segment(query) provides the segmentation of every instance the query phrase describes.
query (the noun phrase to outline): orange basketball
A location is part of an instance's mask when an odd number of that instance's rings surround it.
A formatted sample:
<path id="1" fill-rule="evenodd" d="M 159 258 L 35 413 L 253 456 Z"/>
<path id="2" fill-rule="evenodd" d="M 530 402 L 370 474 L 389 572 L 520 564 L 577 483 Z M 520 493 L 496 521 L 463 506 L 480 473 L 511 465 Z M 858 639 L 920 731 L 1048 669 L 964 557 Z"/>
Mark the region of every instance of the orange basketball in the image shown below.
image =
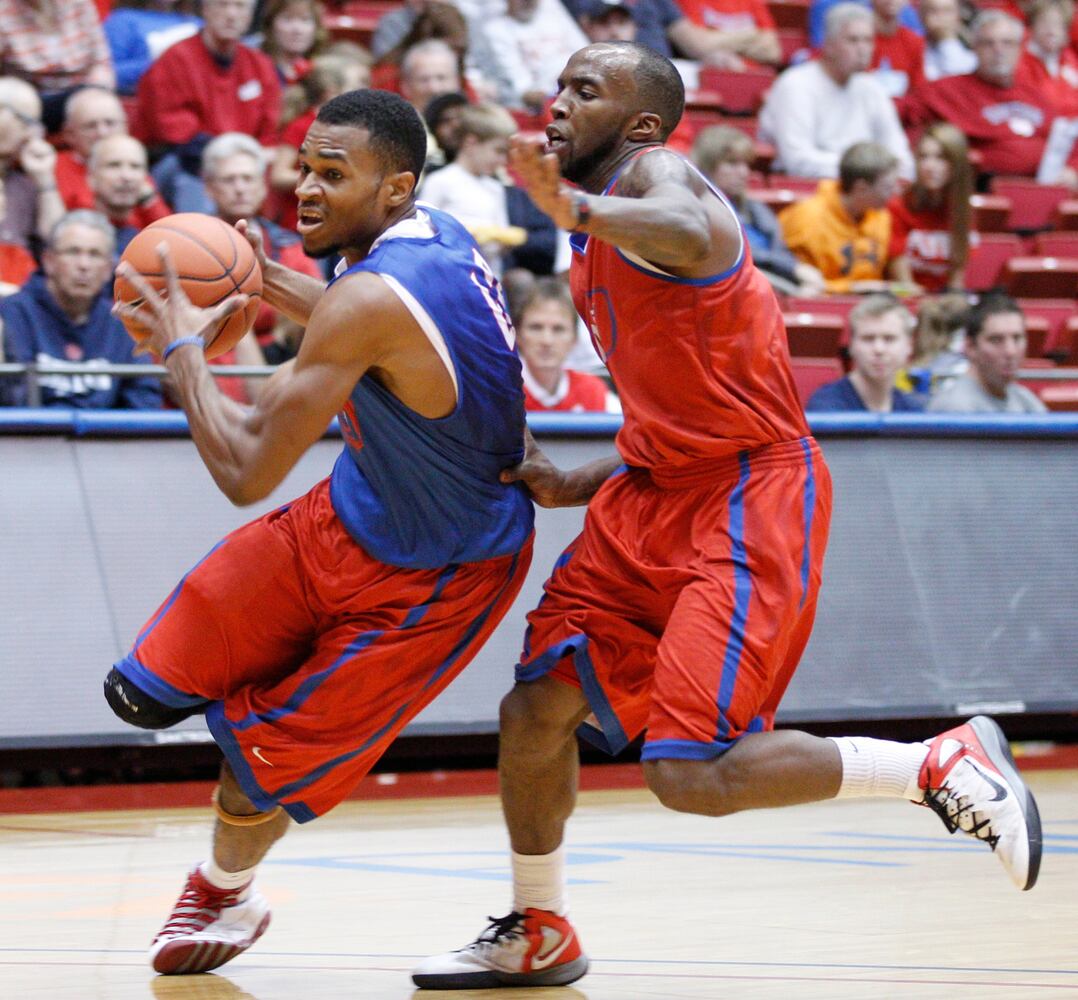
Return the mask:
<path id="1" fill-rule="evenodd" d="M 204 347 L 207 359 L 221 355 L 234 347 L 252 325 L 261 303 L 262 275 L 258 261 L 247 239 L 222 219 L 199 213 L 179 213 L 152 223 L 133 238 L 121 256 L 158 291 L 165 290 L 165 281 L 157 248 L 163 242 L 168 245 L 172 262 L 184 291 L 195 306 L 212 307 L 237 292 L 251 297 L 245 309 L 229 317 L 215 337 Z M 138 303 L 139 293 L 129 282 L 117 275 L 113 296 L 117 302 Z M 127 332 L 138 342 L 151 334 L 136 318 L 122 317 Z"/>

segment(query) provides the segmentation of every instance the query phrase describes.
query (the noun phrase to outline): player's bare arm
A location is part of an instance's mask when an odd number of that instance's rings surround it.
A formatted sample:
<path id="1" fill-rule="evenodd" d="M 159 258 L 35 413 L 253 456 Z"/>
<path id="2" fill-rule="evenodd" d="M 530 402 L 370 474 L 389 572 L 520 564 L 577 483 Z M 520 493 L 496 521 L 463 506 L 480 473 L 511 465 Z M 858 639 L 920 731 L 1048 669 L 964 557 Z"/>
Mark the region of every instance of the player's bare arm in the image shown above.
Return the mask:
<path id="1" fill-rule="evenodd" d="M 511 141 L 511 163 L 535 203 L 563 228 L 580 231 L 626 250 L 675 275 L 691 278 L 706 277 L 720 273 L 735 263 L 740 247 L 740 237 L 735 219 L 711 193 L 701 178 L 678 156 L 660 148 L 631 162 L 620 179 L 618 196 L 588 194 L 571 187 L 562 179 L 557 156 L 543 152 L 534 139 L 518 136 Z M 581 223 L 580 199 L 587 200 L 586 222 Z"/>
<path id="2" fill-rule="evenodd" d="M 201 350 L 185 347 L 172 351 L 166 360 L 198 451 L 219 488 L 234 504 L 245 505 L 261 500 L 277 487 L 307 449 L 322 436 L 334 415 L 343 407 L 357 381 L 369 371 L 403 402 L 427 417 L 443 417 L 455 404 L 455 391 L 450 376 L 406 308 L 384 282 L 375 275 L 362 274 L 343 279 L 325 294 L 311 315 L 306 335 L 293 365 L 277 372 L 253 407 L 244 408 L 218 391 Z M 169 294 L 165 300 L 128 267 L 125 274 L 145 299 L 139 318 L 156 331 L 144 348 L 162 356 L 169 345 L 184 337 L 213 330 L 246 301 L 239 296 L 211 309 L 197 309 L 186 299 L 164 245 L 161 253 Z"/>
<path id="3" fill-rule="evenodd" d="M 574 470 L 564 471 L 556 467 L 539 447 L 527 426 L 525 432 L 525 455 L 519 464 L 503 471 L 499 479 L 504 483 L 522 482 L 538 505 L 545 508 L 554 508 L 586 505 L 605 481 L 622 462 L 621 456 L 617 454 L 591 462 Z"/>
<path id="4" fill-rule="evenodd" d="M 278 262 L 267 257 L 260 229 L 256 223 L 241 218 L 234 226 L 250 243 L 260 264 L 263 278 L 263 298 L 266 303 L 279 312 L 305 327 L 319 299 L 325 294 L 326 283 L 308 275 L 297 272 Z"/>

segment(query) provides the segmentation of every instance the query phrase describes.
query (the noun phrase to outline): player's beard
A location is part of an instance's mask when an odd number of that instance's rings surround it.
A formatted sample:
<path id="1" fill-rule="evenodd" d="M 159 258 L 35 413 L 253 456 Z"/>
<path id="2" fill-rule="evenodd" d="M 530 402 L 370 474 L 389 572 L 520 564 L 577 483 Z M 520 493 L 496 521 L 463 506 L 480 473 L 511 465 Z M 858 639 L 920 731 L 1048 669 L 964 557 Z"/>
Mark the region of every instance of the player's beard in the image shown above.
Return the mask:
<path id="1" fill-rule="evenodd" d="M 563 169 L 563 175 L 566 180 L 582 186 L 587 179 L 594 175 L 602 166 L 618 149 L 623 141 L 620 132 L 612 132 L 609 137 L 589 153 L 573 158 L 566 162 Z"/>

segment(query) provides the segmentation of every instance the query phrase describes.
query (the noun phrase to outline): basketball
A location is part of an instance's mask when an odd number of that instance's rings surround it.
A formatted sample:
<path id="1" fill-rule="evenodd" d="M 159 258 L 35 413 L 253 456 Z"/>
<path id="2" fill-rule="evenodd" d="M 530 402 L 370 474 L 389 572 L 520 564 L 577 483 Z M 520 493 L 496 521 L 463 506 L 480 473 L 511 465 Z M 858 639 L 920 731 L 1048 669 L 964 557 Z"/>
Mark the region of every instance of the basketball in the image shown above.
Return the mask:
<path id="1" fill-rule="evenodd" d="M 221 219 L 200 213 L 179 213 L 154 222 L 136 235 L 121 255 L 121 261 L 125 261 L 158 291 L 165 290 L 165 279 L 157 247 L 163 242 L 168 245 L 172 262 L 184 291 L 195 306 L 212 307 L 234 294 L 243 293 L 251 298 L 245 309 L 229 317 L 205 348 L 207 360 L 219 356 L 234 347 L 252 325 L 261 303 L 262 275 L 258 260 L 245 237 Z M 113 295 L 117 302 L 138 303 L 140 295 L 129 281 L 117 275 Z M 123 316 L 122 320 L 131 337 L 140 343 L 151 335 L 137 318 Z"/>

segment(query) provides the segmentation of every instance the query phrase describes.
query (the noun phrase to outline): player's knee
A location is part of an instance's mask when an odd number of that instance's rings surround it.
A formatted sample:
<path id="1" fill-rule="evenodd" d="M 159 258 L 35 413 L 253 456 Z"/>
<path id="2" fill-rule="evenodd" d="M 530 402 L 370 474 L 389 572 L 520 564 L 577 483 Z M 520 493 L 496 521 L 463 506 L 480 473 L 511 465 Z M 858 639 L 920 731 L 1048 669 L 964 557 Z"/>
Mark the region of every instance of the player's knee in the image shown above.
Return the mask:
<path id="1" fill-rule="evenodd" d="M 113 667 L 104 681 L 105 699 L 116 715 L 124 721 L 139 728 L 156 730 L 167 728 L 196 713 L 198 709 L 186 708 L 175 708 L 164 704 L 146 693 Z"/>
<path id="2" fill-rule="evenodd" d="M 643 761 L 644 778 L 649 788 L 663 806 L 674 811 L 713 816 L 725 815 L 737 810 L 730 805 L 731 799 L 724 791 L 724 781 L 719 759 L 702 761 L 668 758 Z"/>
<path id="3" fill-rule="evenodd" d="M 572 696 L 577 689 L 545 678 L 538 682 L 517 683 L 503 699 L 500 706 L 500 731 L 503 742 L 513 743 L 522 740 L 537 749 L 558 746 L 572 738 L 581 717 L 581 711 Z"/>

